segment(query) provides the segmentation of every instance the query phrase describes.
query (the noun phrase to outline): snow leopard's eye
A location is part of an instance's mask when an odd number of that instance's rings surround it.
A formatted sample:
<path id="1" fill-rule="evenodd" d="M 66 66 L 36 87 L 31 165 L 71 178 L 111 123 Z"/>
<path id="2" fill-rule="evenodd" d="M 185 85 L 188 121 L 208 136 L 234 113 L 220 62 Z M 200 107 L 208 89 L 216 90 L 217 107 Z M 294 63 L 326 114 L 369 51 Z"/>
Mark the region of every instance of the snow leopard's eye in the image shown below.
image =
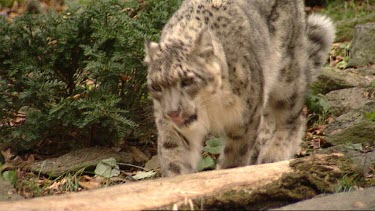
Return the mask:
<path id="1" fill-rule="evenodd" d="M 187 87 L 193 84 L 194 83 L 194 79 L 192 78 L 186 78 L 182 80 L 181 83 L 181 87 Z"/>
<path id="2" fill-rule="evenodd" d="M 161 86 L 153 84 L 151 86 L 150 84 L 150 89 L 155 92 L 161 92 L 162 90 Z"/>

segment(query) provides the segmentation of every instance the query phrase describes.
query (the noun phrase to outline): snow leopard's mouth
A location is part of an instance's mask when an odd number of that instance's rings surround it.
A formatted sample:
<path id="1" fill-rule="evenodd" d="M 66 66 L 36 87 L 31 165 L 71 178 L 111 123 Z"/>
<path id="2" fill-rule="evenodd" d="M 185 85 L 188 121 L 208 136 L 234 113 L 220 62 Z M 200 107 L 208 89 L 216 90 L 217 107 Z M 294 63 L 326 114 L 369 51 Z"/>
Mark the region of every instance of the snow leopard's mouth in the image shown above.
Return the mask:
<path id="1" fill-rule="evenodd" d="M 186 120 L 185 120 L 184 124 L 185 126 L 189 126 L 191 123 L 195 122 L 198 118 L 197 114 L 195 114 L 191 116 Z"/>
<path id="2" fill-rule="evenodd" d="M 187 118 L 182 117 L 181 115 L 172 117 L 169 118 L 178 126 L 181 127 L 186 127 L 188 126 L 197 120 L 198 118 L 197 114 L 194 114 L 192 115 Z"/>

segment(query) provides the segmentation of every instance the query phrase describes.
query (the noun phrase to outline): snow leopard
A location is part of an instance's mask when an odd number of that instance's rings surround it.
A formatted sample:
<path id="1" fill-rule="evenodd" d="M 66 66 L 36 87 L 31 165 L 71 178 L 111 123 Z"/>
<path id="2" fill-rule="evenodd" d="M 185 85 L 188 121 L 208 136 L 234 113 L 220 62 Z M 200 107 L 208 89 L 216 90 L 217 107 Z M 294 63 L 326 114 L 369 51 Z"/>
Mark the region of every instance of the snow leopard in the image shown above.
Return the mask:
<path id="1" fill-rule="evenodd" d="M 205 138 L 208 134 L 222 137 L 226 140 L 217 162 L 217 169 L 224 169 L 256 164 L 275 162 L 292 158 L 298 150 L 305 131 L 305 119 L 302 113 L 305 96 L 309 86 L 319 73 L 320 69 L 327 59 L 328 52 L 334 39 L 335 29 L 332 21 L 324 15 L 314 14 L 306 16 L 303 0 L 185 0 L 164 26 L 158 42 L 146 41 L 144 62 L 147 66 L 147 83 L 153 102 L 155 121 L 158 133 L 157 143 L 161 172 L 165 177 L 197 172 L 197 166 L 200 161 Z"/>

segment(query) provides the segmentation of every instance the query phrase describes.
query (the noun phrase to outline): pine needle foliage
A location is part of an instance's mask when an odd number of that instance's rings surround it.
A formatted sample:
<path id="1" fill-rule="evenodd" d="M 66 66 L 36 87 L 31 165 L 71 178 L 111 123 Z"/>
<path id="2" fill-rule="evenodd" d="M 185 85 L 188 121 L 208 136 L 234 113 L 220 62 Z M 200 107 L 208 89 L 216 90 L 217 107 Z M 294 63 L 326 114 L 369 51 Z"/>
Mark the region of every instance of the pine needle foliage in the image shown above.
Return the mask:
<path id="1" fill-rule="evenodd" d="M 130 1 L 107 0 L 103 1 L 93 1 L 86 7 L 70 6 L 68 10 L 58 14 L 53 12 L 37 15 L 25 15 L 10 21 L 0 17 L 0 142 L 10 142 L 20 144 L 25 148 L 31 148 L 36 143 L 44 140 L 61 141 L 77 140 L 82 141 L 91 141 L 101 136 L 106 141 L 113 142 L 124 136 L 126 131 L 137 126 L 133 118 L 136 111 L 147 103 L 147 92 L 145 84 L 146 73 L 143 61 L 143 48 L 145 39 L 156 40 L 162 27 L 179 4 L 181 0 L 136 0 Z"/>

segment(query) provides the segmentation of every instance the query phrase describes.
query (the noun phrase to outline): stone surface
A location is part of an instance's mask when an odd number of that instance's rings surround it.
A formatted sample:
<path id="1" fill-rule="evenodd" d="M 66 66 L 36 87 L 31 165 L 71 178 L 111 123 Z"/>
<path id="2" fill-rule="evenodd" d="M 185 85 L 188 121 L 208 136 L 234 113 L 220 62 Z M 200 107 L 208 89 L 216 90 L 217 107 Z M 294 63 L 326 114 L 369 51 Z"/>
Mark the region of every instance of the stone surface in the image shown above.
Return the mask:
<path id="1" fill-rule="evenodd" d="M 326 95 L 327 100 L 330 108 L 330 112 L 334 115 L 334 121 L 326 126 L 325 133 L 327 141 L 333 145 L 336 145 L 350 143 L 360 143 L 372 146 L 375 146 L 375 122 L 369 120 L 364 117 L 366 113 L 370 113 L 375 112 L 375 88 L 361 88 L 355 87 L 351 88 L 332 91 Z"/>
<path id="2" fill-rule="evenodd" d="M 38 172 L 56 177 L 72 171 L 77 171 L 83 168 L 90 166 L 96 166 L 101 160 L 113 157 L 119 162 L 129 164 L 133 164 L 135 160 L 133 153 L 123 152 L 119 152 L 111 148 L 106 148 L 92 147 L 90 148 L 85 148 L 70 152 L 64 155 L 57 158 L 53 158 L 31 164 L 29 167 L 31 171 Z"/>
<path id="3" fill-rule="evenodd" d="M 329 136 L 332 135 L 336 134 L 343 129 L 349 128 L 350 127 L 363 121 L 365 112 L 366 113 L 375 112 L 375 101 L 367 103 L 364 107 L 362 107 L 356 110 L 352 110 L 339 116 L 335 118 L 335 121 L 330 124 L 328 124 L 326 129 L 325 130 L 325 134 Z"/>
<path id="4" fill-rule="evenodd" d="M 334 121 L 328 124 L 324 132 L 325 136 L 325 141 L 334 146 L 328 148 L 319 150 L 320 153 L 343 153 L 346 157 L 350 158 L 353 163 L 363 175 L 373 174 L 373 168 L 375 165 L 375 121 L 372 121 L 366 118 L 365 114 L 375 112 L 375 101 L 374 97 L 375 91 L 374 87 L 362 88 L 355 87 L 333 91 L 326 95 L 330 109 L 334 115 Z M 368 75 L 372 74 L 370 67 L 369 71 L 361 71 L 361 74 Z"/>
<path id="5" fill-rule="evenodd" d="M 365 189 L 328 195 L 323 195 L 313 198 L 309 200 L 302 201 L 291 205 L 285 206 L 274 210 L 375 210 L 375 187 L 371 187 Z"/>
<path id="6" fill-rule="evenodd" d="M 375 146 L 369 147 L 369 145 L 361 144 L 360 147 L 352 145 L 353 144 L 343 144 L 335 146 L 324 149 L 320 149 L 319 153 L 325 154 L 336 153 L 342 153 L 346 156 L 344 157 L 350 158 L 351 161 L 354 166 L 356 166 L 358 173 L 363 173 L 364 176 L 369 176 L 368 178 L 368 182 L 371 183 L 370 179 L 375 182 L 375 177 L 372 170 L 373 170 L 375 163 Z"/>
<path id="7" fill-rule="evenodd" d="M 343 128 L 335 131 L 327 136 L 327 141 L 335 145 L 339 144 L 354 143 L 360 143 L 368 145 L 373 146 L 375 145 L 375 122 L 373 121 L 363 120 L 359 122 L 354 124 L 347 128 Z"/>
<path id="8" fill-rule="evenodd" d="M 370 86 L 373 81 L 375 81 L 375 69 L 369 68 L 354 69 L 352 68 L 343 70 L 330 67 L 323 67 L 321 73 L 318 77 L 317 81 L 314 82 L 312 86 L 314 90 L 316 90 L 320 93 L 324 94 L 334 90 L 349 88 L 356 87 L 366 87 Z"/>
<path id="9" fill-rule="evenodd" d="M 373 90 L 369 89 L 354 87 L 355 88 L 350 88 L 337 90 L 329 92 L 326 96 L 326 97 L 328 101 L 330 111 L 334 116 L 338 116 L 363 107 L 367 104 L 371 104 L 375 99 L 373 95 Z"/>
<path id="10" fill-rule="evenodd" d="M 350 58 L 348 64 L 348 66 L 364 66 L 368 65 L 375 64 L 375 23 L 365 23 L 367 24 L 357 25 L 355 28 L 355 32 L 352 44 L 350 51 Z"/>
<path id="11" fill-rule="evenodd" d="M 160 168 L 159 160 L 157 155 L 153 156 L 150 160 L 145 163 L 145 169 L 150 170 L 156 170 Z"/>
<path id="12" fill-rule="evenodd" d="M 17 192 L 13 186 L 7 181 L 4 180 L 0 178 L 0 201 L 5 201 L 16 200 L 23 199 L 23 197 L 17 194 Z"/>

